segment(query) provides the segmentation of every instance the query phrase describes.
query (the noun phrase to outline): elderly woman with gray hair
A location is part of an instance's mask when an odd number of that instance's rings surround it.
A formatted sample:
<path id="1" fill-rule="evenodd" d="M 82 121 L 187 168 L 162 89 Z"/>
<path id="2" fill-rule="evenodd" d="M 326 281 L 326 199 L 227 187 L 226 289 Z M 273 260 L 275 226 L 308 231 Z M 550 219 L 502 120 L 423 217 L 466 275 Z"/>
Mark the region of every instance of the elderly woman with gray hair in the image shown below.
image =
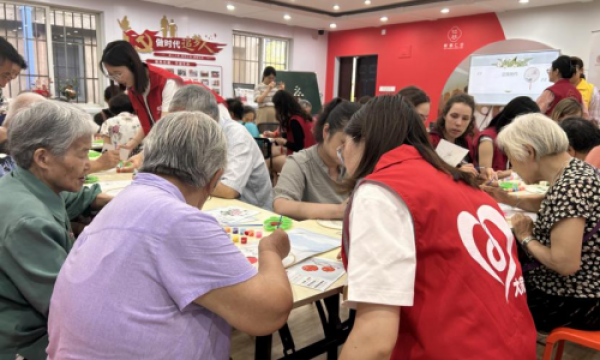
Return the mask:
<path id="1" fill-rule="evenodd" d="M 8 127 L 8 143 L 17 167 L 0 179 L 0 208 L 2 212 L 0 219 L 0 312 L 2 316 L 0 323 L 0 354 L 13 358 L 22 356 L 30 360 L 41 360 L 46 358 L 45 350 L 48 344 L 47 323 L 50 299 L 58 273 L 72 246 L 74 238 L 70 223 L 73 211 L 98 210 L 112 197 L 101 195 L 98 187 L 81 192 L 85 175 L 90 167 L 88 156 L 92 136 L 97 129 L 91 117 L 81 110 L 69 104 L 47 101 L 41 101 L 23 109 L 14 115 Z"/>
<path id="2" fill-rule="evenodd" d="M 497 139 L 499 147 L 506 153 L 515 172 L 519 174 L 525 182 L 531 184 L 546 180 L 551 186 L 545 196 L 513 197 L 496 188 L 488 187 L 484 189 L 500 202 L 538 213 L 536 222 L 522 215 L 515 215 L 511 220 L 516 238 L 531 260 L 524 266 L 529 306 L 538 330 L 547 331 L 563 326 L 584 330 L 600 330 L 600 179 L 596 169 L 584 162 L 569 155 L 569 140 L 558 124 L 541 114 L 527 114 L 519 117 L 501 131 Z"/>
<path id="3" fill-rule="evenodd" d="M 144 163 L 133 183 L 102 211 L 79 238 L 59 275 L 52 300 L 49 325 L 50 343 L 48 350 L 49 359 L 130 359 L 227 360 L 229 356 L 231 326 L 253 335 L 267 335 L 279 329 L 286 321 L 292 306 L 292 292 L 281 260 L 289 253 L 289 240 L 281 229 L 259 243 L 260 266 L 258 271 L 247 261 L 215 219 L 200 210 L 223 174 L 227 159 L 226 139 L 217 122 L 202 113 L 181 112 L 166 116 L 154 126 L 145 141 Z"/>

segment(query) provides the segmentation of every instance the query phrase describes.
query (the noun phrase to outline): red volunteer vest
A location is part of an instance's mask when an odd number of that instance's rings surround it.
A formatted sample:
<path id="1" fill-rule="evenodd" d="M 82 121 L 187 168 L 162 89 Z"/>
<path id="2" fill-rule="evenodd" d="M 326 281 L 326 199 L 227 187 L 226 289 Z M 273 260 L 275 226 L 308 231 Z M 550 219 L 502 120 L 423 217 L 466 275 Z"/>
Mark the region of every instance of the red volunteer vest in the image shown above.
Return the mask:
<path id="1" fill-rule="evenodd" d="M 300 116 L 294 116 L 290 119 L 290 123 L 295 120 L 300 124 L 303 130 L 304 134 L 304 150 L 316 144 L 313 133 L 313 128 L 312 124 Z M 286 138 L 288 142 L 293 144 L 295 143 L 293 131 L 292 133 L 291 128 L 291 124 L 286 133 Z M 293 151 L 288 150 L 288 155 L 293 154 Z"/>
<path id="2" fill-rule="evenodd" d="M 403 145 L 387 153 L 381 158 L 374 171 L 363 182 L 377 183 L 388 188 L 400 196 L 410 211 L 414 223 L 417 264 L 413 307 L 401 307 L 400 327 L 396 345 L 390 360 L 532 360 L 536 359 L 536 331 L 527 304 L 521 268 L 517 258 L 516 243 L 502 212 L 495 201 L 484 193 L 454 180 L 448 175 L 437 170 L 425 161 L 414 147 Z M 349 231 L 350 202 L 345 218 L 342 253 L 344 265 L 348 267 L 349 241 L 352 235 Z"/>
<path id="3" fill-rule="evenodd" d="M 571 97 L 575 98 L 582 105 L 582 96 L 581 94 L 574 85 L 572 85 L 568 79 L 561 79 L 553 85 L 546 89 L 550 91 L 554 94 L 554 99 L 550 106 L 546 112 L 546 115 L 550 116 L 556 105 L 562 100 L 566 98 Z"/>
<path id="4" fill-rule="evenodd" d="M 495 128 L 488 128 L 478 134 L 475 138 L 474 144 L 476 148 L 474 159 L 475 161 L 475 165 L 479 165 L 479 144 L 482 137 L 490 137 L 493 141 L 493 157 L 492 168 L 497 171 L 507 170 L 508 159 L 504 152 L 498 147 L 496 143 L 496 139 L 498 134 Z"/>
<path id="5" fill-rule="evenodd" d="M 162 109 L 162 93 L 167 80 L 173 79 L 183 83 L 181 78 L 170 72 L 161 68 L 150 65 L 147 65 L 149 72 L 150 91 L 147 98 L 148 102 L 149 114 L 146 106 L 143 94 L 138 93 L 132 88 L 128 89 L 128 95 L 139 119 L 145 134 L 147 134 L 155 123 L 159 120 L 163 111 L 167 111 L 169 109 Z"/>

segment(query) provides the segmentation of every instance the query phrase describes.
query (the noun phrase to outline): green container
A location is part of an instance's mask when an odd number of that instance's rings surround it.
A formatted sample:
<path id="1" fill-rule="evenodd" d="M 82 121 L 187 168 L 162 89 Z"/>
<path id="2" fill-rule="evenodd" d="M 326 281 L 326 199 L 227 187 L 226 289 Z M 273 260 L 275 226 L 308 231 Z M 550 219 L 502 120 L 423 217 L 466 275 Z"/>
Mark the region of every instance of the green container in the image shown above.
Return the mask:
<path id="1" fill-rule="evenodd" d="M 275 223 L 279 223 L 281 217 L 277 216 L 273 216 L 264 221 L 264 227 L 265 231 L 267 231 L 271 232 L 276 230 L 277 228 L 277 224 L 273 225 Z M 280 229 L 287 230 L 291 229 L 293 224 L 293 220 L 287 217 L 283 217 L 281 221 L 282 222 L 281 226 L 279 226 Z M 242 225 L 239 226 L 242 227 Z"/>
<path id="2" fill-rule="evenodd" d="M 515 188 L 518 188 L 518 183 L 507 181 L 508 182 L 503 182 L 498 185 L 504 190 L 511 190 Z"/>
<path id="3" fill-rule="evenodd" d="M 89 159 L 95 159 L 101 156 L 101 153 L 93 150 L 90 150 L 89 153 Z"/>

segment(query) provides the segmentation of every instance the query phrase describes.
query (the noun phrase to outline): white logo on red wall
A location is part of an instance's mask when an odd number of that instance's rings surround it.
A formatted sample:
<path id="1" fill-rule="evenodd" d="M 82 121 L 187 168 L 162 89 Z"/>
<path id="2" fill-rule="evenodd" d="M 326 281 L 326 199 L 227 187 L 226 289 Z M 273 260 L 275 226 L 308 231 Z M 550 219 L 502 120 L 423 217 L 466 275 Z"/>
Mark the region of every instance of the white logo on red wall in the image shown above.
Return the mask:
<path id="1" fill-rule="evenodd" d="M 514 241 L 513 235 L 510 227 L 502 214 L 492 207 L 487 205 L 479 207 L 477 214 L 477 218 L 468 212 L 465 211 L 459 214 L 457 220 L 458 230 L 463 244 L 471 257 L 494 279 L 504 286 L 506 300 L 508 303 L 509 293 L 511 286 L 515 286 L 515 297 L 525 294 L 524 282 L 522 276 L 515 279 L 515 275 L 517 267 L 515 261 L 512 256 L 512 248 Z M 477 242 L 473 233 L 478 225 L 485 231 L 488 238 L 486 242 L 482 244 L 480 238 Z M 488 222 L 494 224 L 501 232 L 504 238 L 499 240 L 494 237 L 486 224 Z M 480 247 L 485 248 L 485 255 L 479 249 Z M 507 275 L 502 276 L 503 272 Z"/>
<path id="2" fill-rule="evenodd" d="M 444 43 L 444 49 L 447 50 L 460 50 L 464 48 L 464 43 L 459 41 L 461 38 L 463 34 L 461 29 L 457 26 L 453 26 L 447 33 L 447 37 L 450 42 L 448 43 Z"/>

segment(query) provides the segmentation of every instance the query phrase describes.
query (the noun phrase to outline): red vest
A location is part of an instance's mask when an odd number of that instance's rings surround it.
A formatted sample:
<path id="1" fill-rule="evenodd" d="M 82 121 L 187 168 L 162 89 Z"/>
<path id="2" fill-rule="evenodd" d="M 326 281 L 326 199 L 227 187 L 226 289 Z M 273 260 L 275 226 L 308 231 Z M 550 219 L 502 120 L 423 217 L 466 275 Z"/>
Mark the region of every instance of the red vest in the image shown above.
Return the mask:
<path id="1" fill-rule="evenodd" d="M 149 72 L 149 81 L 150 91 L 147 98 L 148 102 L 149 114 L 146 106 L 143 94 L 136 92 L 134 88 L 128 88 L 128 95 L 139 119 L 145 134 L 147 134 L 155 123 L 160 120 L 162 112 L 168 111 L 168 109 L 162 109 L 162 93 L 167 80 L 173 79 L 183 84 L 183 80 L 181 78 L 170 72 L 161 68 L 150 65 L 147 65 Z"/>
<path id="2" fill-rule="evenodd" d="M 289 143 L 295 143 L 293 131 L 292 133 L 291 128 L 291 122 L 295 120 L 300 124 L 303 130 L 304 134 L 304 145 L 303 149 L 307 149 L 312 146 L 316 144 L 313 133 L 313 126 L 311 122 L 306 121 L 303 117 L 299 116 L 293 116 L 290 120 L 290 124 L 286 132 L 286 138 Z M 293 154 L 293 151 L 288 150 L 288 155 Z"/>
<path id="3" fill-rule="evenodd" d="M 566 98 L 571 97 L 575 98 L 582 105 L 582 96 L 581 94 L 574 85 L 572 85 L 568 79 L 561 79 L 553 85 L 546 89 L 550 91 L 554 94 L 554 99 L 550 106 L 546 112 L 546 115 L 550 116 L 556 105 L 562 100 Z"/>
<path id="4" fill-rule="evenodd" d="M 517 258 L 516 242 L 502 212 L 495 201 L 485 193 L 453 180 L 450 176 L 439 171 L 425 161 L 414 147 L 403 145 L 387 153 L 381 158 L 374 171 L 363 181 L 379 184 L 397 193 L 407 205 L 414 223 L 417 268 L 415 281 L 414 306 L 401 308 L 399 332 L 391 360 L 480 360 L 536 360 L 536 331 L 527 304 L 521 268 Z M 342 250 L 344 265 L 348 267 L 349 241 L 352 235 L 349 231 L 350 202 L 345 218 Z"/>
<path id="5" fill-rule="evenodd" d="M 493 141 L 493 157 L 492 168 L 496 171 L 500 171 L 507 170 L 508 159 L 505 153 L 498 147 L 496 143 L 496 139 L 498 134 L 495 128 L 491 127 L 493 128 L 488 128 L 478 134 L 475 138 L 474 145 L 476 149 L 474 159 L 475 165 L 479 165 L 479 144 L 482 137 L 490 137 Z"/>

